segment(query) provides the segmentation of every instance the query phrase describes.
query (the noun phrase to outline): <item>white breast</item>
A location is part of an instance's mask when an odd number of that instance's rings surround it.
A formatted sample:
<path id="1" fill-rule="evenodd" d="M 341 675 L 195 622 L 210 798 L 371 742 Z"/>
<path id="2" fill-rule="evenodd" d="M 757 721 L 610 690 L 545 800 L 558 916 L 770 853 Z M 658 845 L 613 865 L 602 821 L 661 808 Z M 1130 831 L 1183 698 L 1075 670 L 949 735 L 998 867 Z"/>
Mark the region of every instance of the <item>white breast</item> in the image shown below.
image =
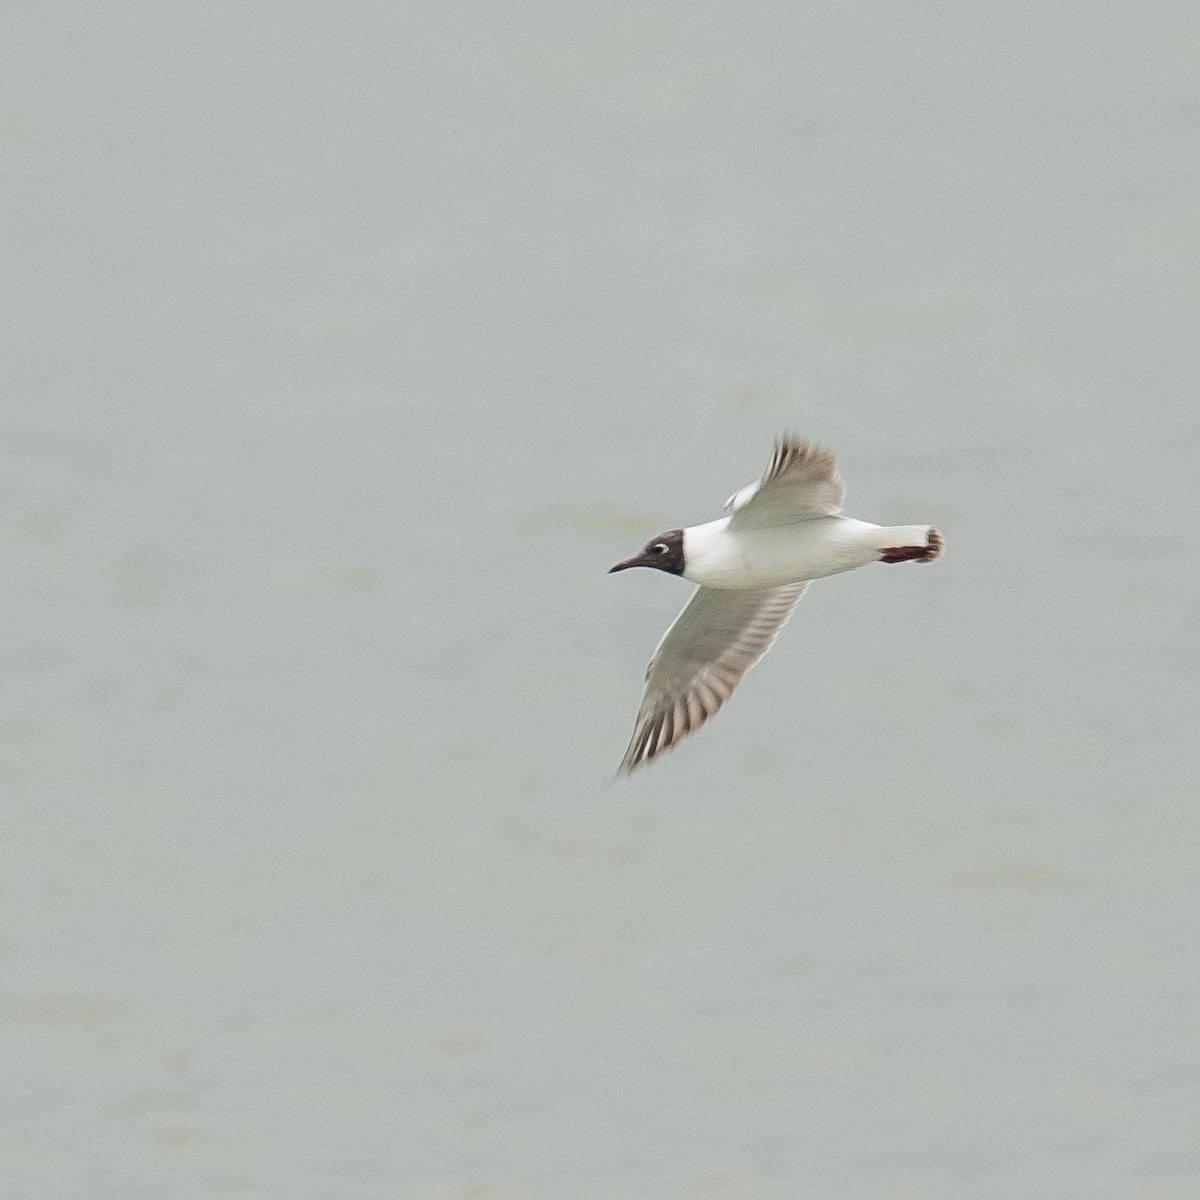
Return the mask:
<path id="1" fill-rule="evenodd" d="M 737 589 L 772 587 L 842 572 L 877 560 L 882 545 L 878 526 L 844 517 L 826 517 L 770 528 L 729 531 L 729 517 L 684 530 L 685 578 L 714 588 Z"/>

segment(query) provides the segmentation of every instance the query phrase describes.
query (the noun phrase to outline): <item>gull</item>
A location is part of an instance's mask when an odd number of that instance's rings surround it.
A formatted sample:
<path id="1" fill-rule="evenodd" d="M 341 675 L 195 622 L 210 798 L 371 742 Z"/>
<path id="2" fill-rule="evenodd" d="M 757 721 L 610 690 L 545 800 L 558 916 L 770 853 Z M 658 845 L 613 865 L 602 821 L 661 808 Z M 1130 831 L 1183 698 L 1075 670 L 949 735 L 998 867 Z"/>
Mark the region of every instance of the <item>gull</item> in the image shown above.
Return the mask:
<path id="1" fill-rule="evenodd" d="M 627 773 L 669 750 L 719 711 L 749 669 L 764 656 L 812 580 L 872 563 L 931 562 L 940 556 L 945 541 L 932 525 L 880 526 L 841 515 L 845 489 L 833 453 L 789 433 L 776 438 L 773 455 L 761 479 L 738 490 L 723 506 L 728 515 L 707 523 L 660 533 L 636 555 L 612 566 L 610 573 L 644 566 L 682 577 L 699 585 L 658 645 L 647 668 L 645 686 L 632 737 L 617 774 Z"/>

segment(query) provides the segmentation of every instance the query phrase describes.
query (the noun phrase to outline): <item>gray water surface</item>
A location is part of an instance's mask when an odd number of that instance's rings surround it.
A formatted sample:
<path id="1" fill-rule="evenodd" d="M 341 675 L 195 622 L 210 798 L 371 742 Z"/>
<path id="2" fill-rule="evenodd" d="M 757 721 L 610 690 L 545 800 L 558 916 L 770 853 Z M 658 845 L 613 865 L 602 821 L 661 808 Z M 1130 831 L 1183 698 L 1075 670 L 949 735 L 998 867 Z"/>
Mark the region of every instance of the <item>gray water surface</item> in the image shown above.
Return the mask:
<path id="1" fill-rule="evenodd" d="M 47 4 L 10 11 L 0 41 L 2 387 L 0 434 L 0 1194 L 34 1200 L 182 1197 L 461 1200 L 1126 1200 L 1200 1195 L 1200 847 L 1196 510 L 1200 12 L 1192 5 L 763 4 L 189 4 Z M 713 517 L 725 495 L 757 476 L 783 427 L 838 450 L 856 517 L 939 525 L 949 548 L 936 566 L 873 567 L 815 585 L 776 648 L 712 727 L 628 783 L 606 786 L 631 727 L 646 659 L 689 588 L 656 572 L 604 573 L 660 529 Z"/>

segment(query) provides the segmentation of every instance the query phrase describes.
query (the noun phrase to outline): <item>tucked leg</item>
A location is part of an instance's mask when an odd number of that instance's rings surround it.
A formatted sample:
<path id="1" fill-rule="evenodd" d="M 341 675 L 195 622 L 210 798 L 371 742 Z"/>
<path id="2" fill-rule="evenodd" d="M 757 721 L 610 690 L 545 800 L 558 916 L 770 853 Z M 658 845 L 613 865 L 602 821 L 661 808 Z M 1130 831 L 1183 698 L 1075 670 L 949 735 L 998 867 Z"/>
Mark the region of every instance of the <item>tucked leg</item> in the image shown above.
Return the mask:
<path id="1" fill-rule="evenodd" d="M 904 546 L 883 548 L 880 553 L 880 561 L 887 563 L 897 563 L 910 561 L 925 562 L 935 561 L 941 554 L 945 542 L 937 530 L 930 528 L 927 545 L 923 546 Z"/>

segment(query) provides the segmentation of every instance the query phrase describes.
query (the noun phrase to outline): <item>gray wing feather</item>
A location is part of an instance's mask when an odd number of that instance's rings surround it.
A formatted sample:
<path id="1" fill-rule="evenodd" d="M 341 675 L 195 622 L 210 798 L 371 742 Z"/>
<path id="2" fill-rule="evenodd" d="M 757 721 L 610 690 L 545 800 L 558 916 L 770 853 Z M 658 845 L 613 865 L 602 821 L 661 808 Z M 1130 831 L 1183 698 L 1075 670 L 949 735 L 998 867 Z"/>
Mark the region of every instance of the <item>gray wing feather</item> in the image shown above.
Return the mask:
<path id="1" fill-rule="evenodd" d="M 619 769 L 626 773 L 669 749 L 706 722 L 725 704 L 746 672 L 767 652 L 809 584 L 805 581 L 774 588 L 737 591 L 699 587 L 661 640 L 647 668 L 646 684 L 633 735 Z"/>
<path id="2" fill-rule="evenodd" d="M 732 513 L 730 524 L 731 529 L 772 527 L 820 517 L 833 516 L 841 512 L 846 487 L 839 473 L 835 456 L 829 451 L 789 434 L 784 434 L 776 440 L 774 453 L 760 482 L 743 487 L 725 505 Z"/>

